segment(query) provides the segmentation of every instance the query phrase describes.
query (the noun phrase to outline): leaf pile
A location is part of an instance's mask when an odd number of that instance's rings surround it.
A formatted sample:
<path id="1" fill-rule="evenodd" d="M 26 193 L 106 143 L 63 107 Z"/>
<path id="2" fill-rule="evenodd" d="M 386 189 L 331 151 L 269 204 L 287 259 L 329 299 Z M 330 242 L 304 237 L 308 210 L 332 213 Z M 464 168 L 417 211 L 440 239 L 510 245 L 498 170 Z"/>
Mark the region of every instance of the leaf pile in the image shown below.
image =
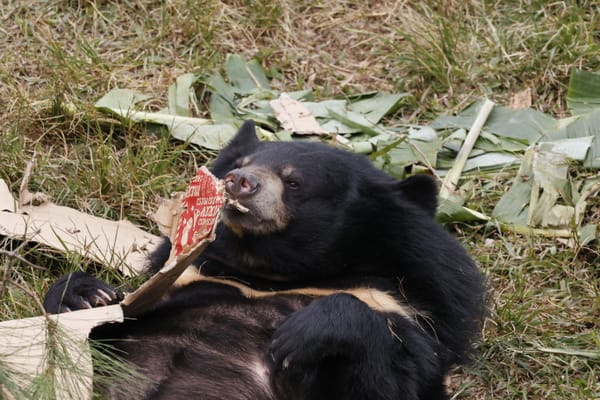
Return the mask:
<path id="1" fill-rule="evenodd" d="M 423 168 L 442 178 L 455 163 L 456 157 L 483 103 L 473 103 L 456 115 L 440 116 L 427 126 L 411 126 L 391 123 L 389 118 L 408 94 L 372 92 L 341 98 L 317 101 L 311 89 L 283 93 L 271 87 L 269 78 L 257 60 L 245 61 L 240 55 L 227 55 L 223 75 L 218 72 L 208 75 L 183 74 L 168 90 L 168 107 L 158 112 L 144 112 L 137 107 L 148 96 L 125 89 L 114 89 L 96 103 L 97 108 L 129 121 L 163 125 L 174 138 L 214 150 L 222 148 L 231 138 L 245 119 L 254 119 L 260 127 L 259 134 L 266 140 L 324 140 L 357 152 L 367 154 L 375 164 L 390 174 L 399 178 Z M 461 197 L 461 191 L 443 201 L 437 216 L 443 221 L 489 220 L 493 224 L 523 233 L 530 232 L 548 236 L 573 237 L 584 243 L 599 237 L 596 223 L 581 227 L 587 201 L 600 191 L 600 178 L 596 176 L 586 180 L 572 181 L 568 167 L 575 161 L 590 170 L 600 169 L 600 75 L 573 69 L 567 99 L 572 117 L 557 119 L 530 108 L 513 109 L 496 105 L 486 121 L 462 170 L 464 178 L 477 173 L 493 173 L 520 165 L 519 171 L 507 192 L 496 205 L 490 217 L 461 206 L 469 199 Z M 285 129 L 303 117 L 308 117 L 320 128 L 310 137 Z M 281 115 L 281 110 L 274 110 L 273 103 L 284 99 L 301 104 L 297 115 Z"/>

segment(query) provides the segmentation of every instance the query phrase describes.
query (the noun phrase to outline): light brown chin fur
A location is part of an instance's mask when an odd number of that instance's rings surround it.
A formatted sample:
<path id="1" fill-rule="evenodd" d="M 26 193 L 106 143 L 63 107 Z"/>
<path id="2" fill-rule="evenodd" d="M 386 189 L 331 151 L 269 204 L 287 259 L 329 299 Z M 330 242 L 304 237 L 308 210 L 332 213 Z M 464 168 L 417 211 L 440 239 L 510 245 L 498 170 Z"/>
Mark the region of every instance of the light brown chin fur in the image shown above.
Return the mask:
<path id="1" fill-rule="evenodd" d="M 286 228 L 289 220 L 283 216 L 277 216 L 277 219 L 273 220 L 269 219 L 261 220 L 260 215 L 258 216 L 250 210 L 249 213 L 256 217 L 254 222 L 241 221 L 245 223 L 240 223 L 232 220 L 225 215 L 223 215 L 222 222 L 231 229 L 236 236 L 241 237 L 245 234 L 266 235 L 280 231 Z M 247 218 L 243 214 L 240 218 Z"/>
<path id="2" fill-rule="evenodd" d="M 244 230 L 243 229 L 240 225 L 230 224 L 224 221 L 224 222 L 232 231 L 236 236 L 241 238 L 244 234 Z"/>

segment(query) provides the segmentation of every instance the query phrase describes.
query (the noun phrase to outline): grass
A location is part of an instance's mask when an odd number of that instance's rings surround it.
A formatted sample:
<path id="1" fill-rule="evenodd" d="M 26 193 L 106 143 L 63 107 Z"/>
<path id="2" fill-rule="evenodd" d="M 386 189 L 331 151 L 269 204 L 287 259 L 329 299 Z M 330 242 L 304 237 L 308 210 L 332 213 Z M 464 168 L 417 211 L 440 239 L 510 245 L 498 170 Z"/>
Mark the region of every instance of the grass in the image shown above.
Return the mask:
<path id="1" fill-rule="evenodd" d="M 93 110 L 92 103 L 113 87 L 136 89 L 155 96 L 146 107 L 157 110 L 166 104 L 166 88 L 185 72 L 209 72 L 221 66 L 227 52 L 259 57 L 274 83 L 283 91 L 312 87 L 321 99 L 373 90 L 406 91 L 411 94 L 391 119 L 406 123 L 427 122 L 441 113 L 455 111 L 483 95 L 506 105 L 513 94 L 531 87 L 534 107 L 555 116 L 566 116 L 565 92 L 571 67 L 600 71 L 600 9 L 596 1 L 549 2 L 538 0 L 491 2 L 476 0 L 354 2 L 329 0 L 289 2 L 281 0 L 126 1 L 51 0 L 43 3 L 24 0 L 0 3 L 0 149 L 0 176 L 16 194 L 26 164 L 36 151 L 37 161 L 30 188 L 50 195 L 55 202 L 111 219 L 127 218 L 150 230 L 155 229 L 145 215 L 155 207 L 155 198 L 183 188 L 194 169 L 214 155 L 159 135 L 150 135 L 141 126 L 112 126 Z M 490 312 L 476 358 L 470 367 L 458 371 L 451 379 L 452 394 L 458 399 L 600 399 L 600 254 L 596 243 L 580 249 L 549 238 L 519 236 L 475 224 L 452 227 L 480 264 L 490 280 Z M 68 270 L 93 270 L 117 284 L 125 284 L 123 278 L 77 256 L 60 254 L 38 245 L 0 238 L 0 318 L 4 320 L 41 314 L 37 300 L 57 276 Z M 478 176 L 469 206 L 489 213 L 511 177 L 507 174 Z M 596 198 L 588 209 L 587 222 L 600 221 L 600 204 Z M 575 168 L 573 174 L 594 174 Z"/>

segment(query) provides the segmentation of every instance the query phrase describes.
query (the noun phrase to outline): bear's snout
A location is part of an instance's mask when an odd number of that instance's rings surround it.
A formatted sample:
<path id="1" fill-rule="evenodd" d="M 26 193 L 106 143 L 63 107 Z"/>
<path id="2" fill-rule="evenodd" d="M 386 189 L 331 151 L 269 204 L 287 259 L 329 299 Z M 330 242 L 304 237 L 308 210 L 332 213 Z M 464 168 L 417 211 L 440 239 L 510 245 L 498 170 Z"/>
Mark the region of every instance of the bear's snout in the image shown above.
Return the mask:
<path id="1" fill-rule="evenodd" d="M 226 207 L 223 214 L 223 220 L 226 225 L 233 228 L 239 232 L 258 234 L 268 234 L 283 230 L 287 225 L 289 217 L 286 205 L 283 198 L 284 194 L 284 186 L 282 180 L 274 171 L 262 166 L 251 165 L 230 170 L 224 177 L 225 188 L 228 195 L 249 211 L 241 212 L 237 207 Z"/>
<path id="2" fill-rule="evenodd" d="M 234 169 L 227 174 L 224 179 L 227 193 L 236 198 L 246 198 L 255 194 L 260 186 L 258 177 L 251 173 L 240 169 Z"/>

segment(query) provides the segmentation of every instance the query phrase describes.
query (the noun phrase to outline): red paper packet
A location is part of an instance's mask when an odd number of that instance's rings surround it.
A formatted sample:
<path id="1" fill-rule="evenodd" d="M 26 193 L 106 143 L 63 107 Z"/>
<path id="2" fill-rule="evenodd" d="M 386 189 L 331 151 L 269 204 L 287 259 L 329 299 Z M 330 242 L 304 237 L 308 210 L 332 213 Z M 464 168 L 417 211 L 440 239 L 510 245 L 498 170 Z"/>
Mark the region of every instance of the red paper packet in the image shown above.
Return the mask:
<path id="1" fill-rule="evenodd" d="M 171 258 L 190 252 L 195 246 L 203 240 L 209 238 L 213 233 L 219 218 L 220 213 L 225 203 L 225 187 L 223 182 L 215 177 L 204 166 L 197 171 L 197 175 L 190 182 L 188 189 L 182 201 L 182 211 L 180 215 L 175 237 L 172 241 L 173 249 L 171 254 Z"/>
<path id="2" fill-rule="evenodd" d="M 171 205 L 171 215 L 176 217 L 176 228 L 172 233 L 170 238 L 172 245 L 171 254 L 164 267 L 154 275 L 134 292 L 127 295 L 121 304 L 125 316 L 136 316 L 152 308 L 168 291 L 183 272 L 215 238 L 215 230 L 223 207 L 225 203 L 225 186 L 223 181 L 213 176 L 207 168 L 203 167 L 197 171 L 197 175 L 192 179 L 186 193 L 181 200 L 174 201 Z M 181 198 L 175 195 L 176 200 Z"/>

